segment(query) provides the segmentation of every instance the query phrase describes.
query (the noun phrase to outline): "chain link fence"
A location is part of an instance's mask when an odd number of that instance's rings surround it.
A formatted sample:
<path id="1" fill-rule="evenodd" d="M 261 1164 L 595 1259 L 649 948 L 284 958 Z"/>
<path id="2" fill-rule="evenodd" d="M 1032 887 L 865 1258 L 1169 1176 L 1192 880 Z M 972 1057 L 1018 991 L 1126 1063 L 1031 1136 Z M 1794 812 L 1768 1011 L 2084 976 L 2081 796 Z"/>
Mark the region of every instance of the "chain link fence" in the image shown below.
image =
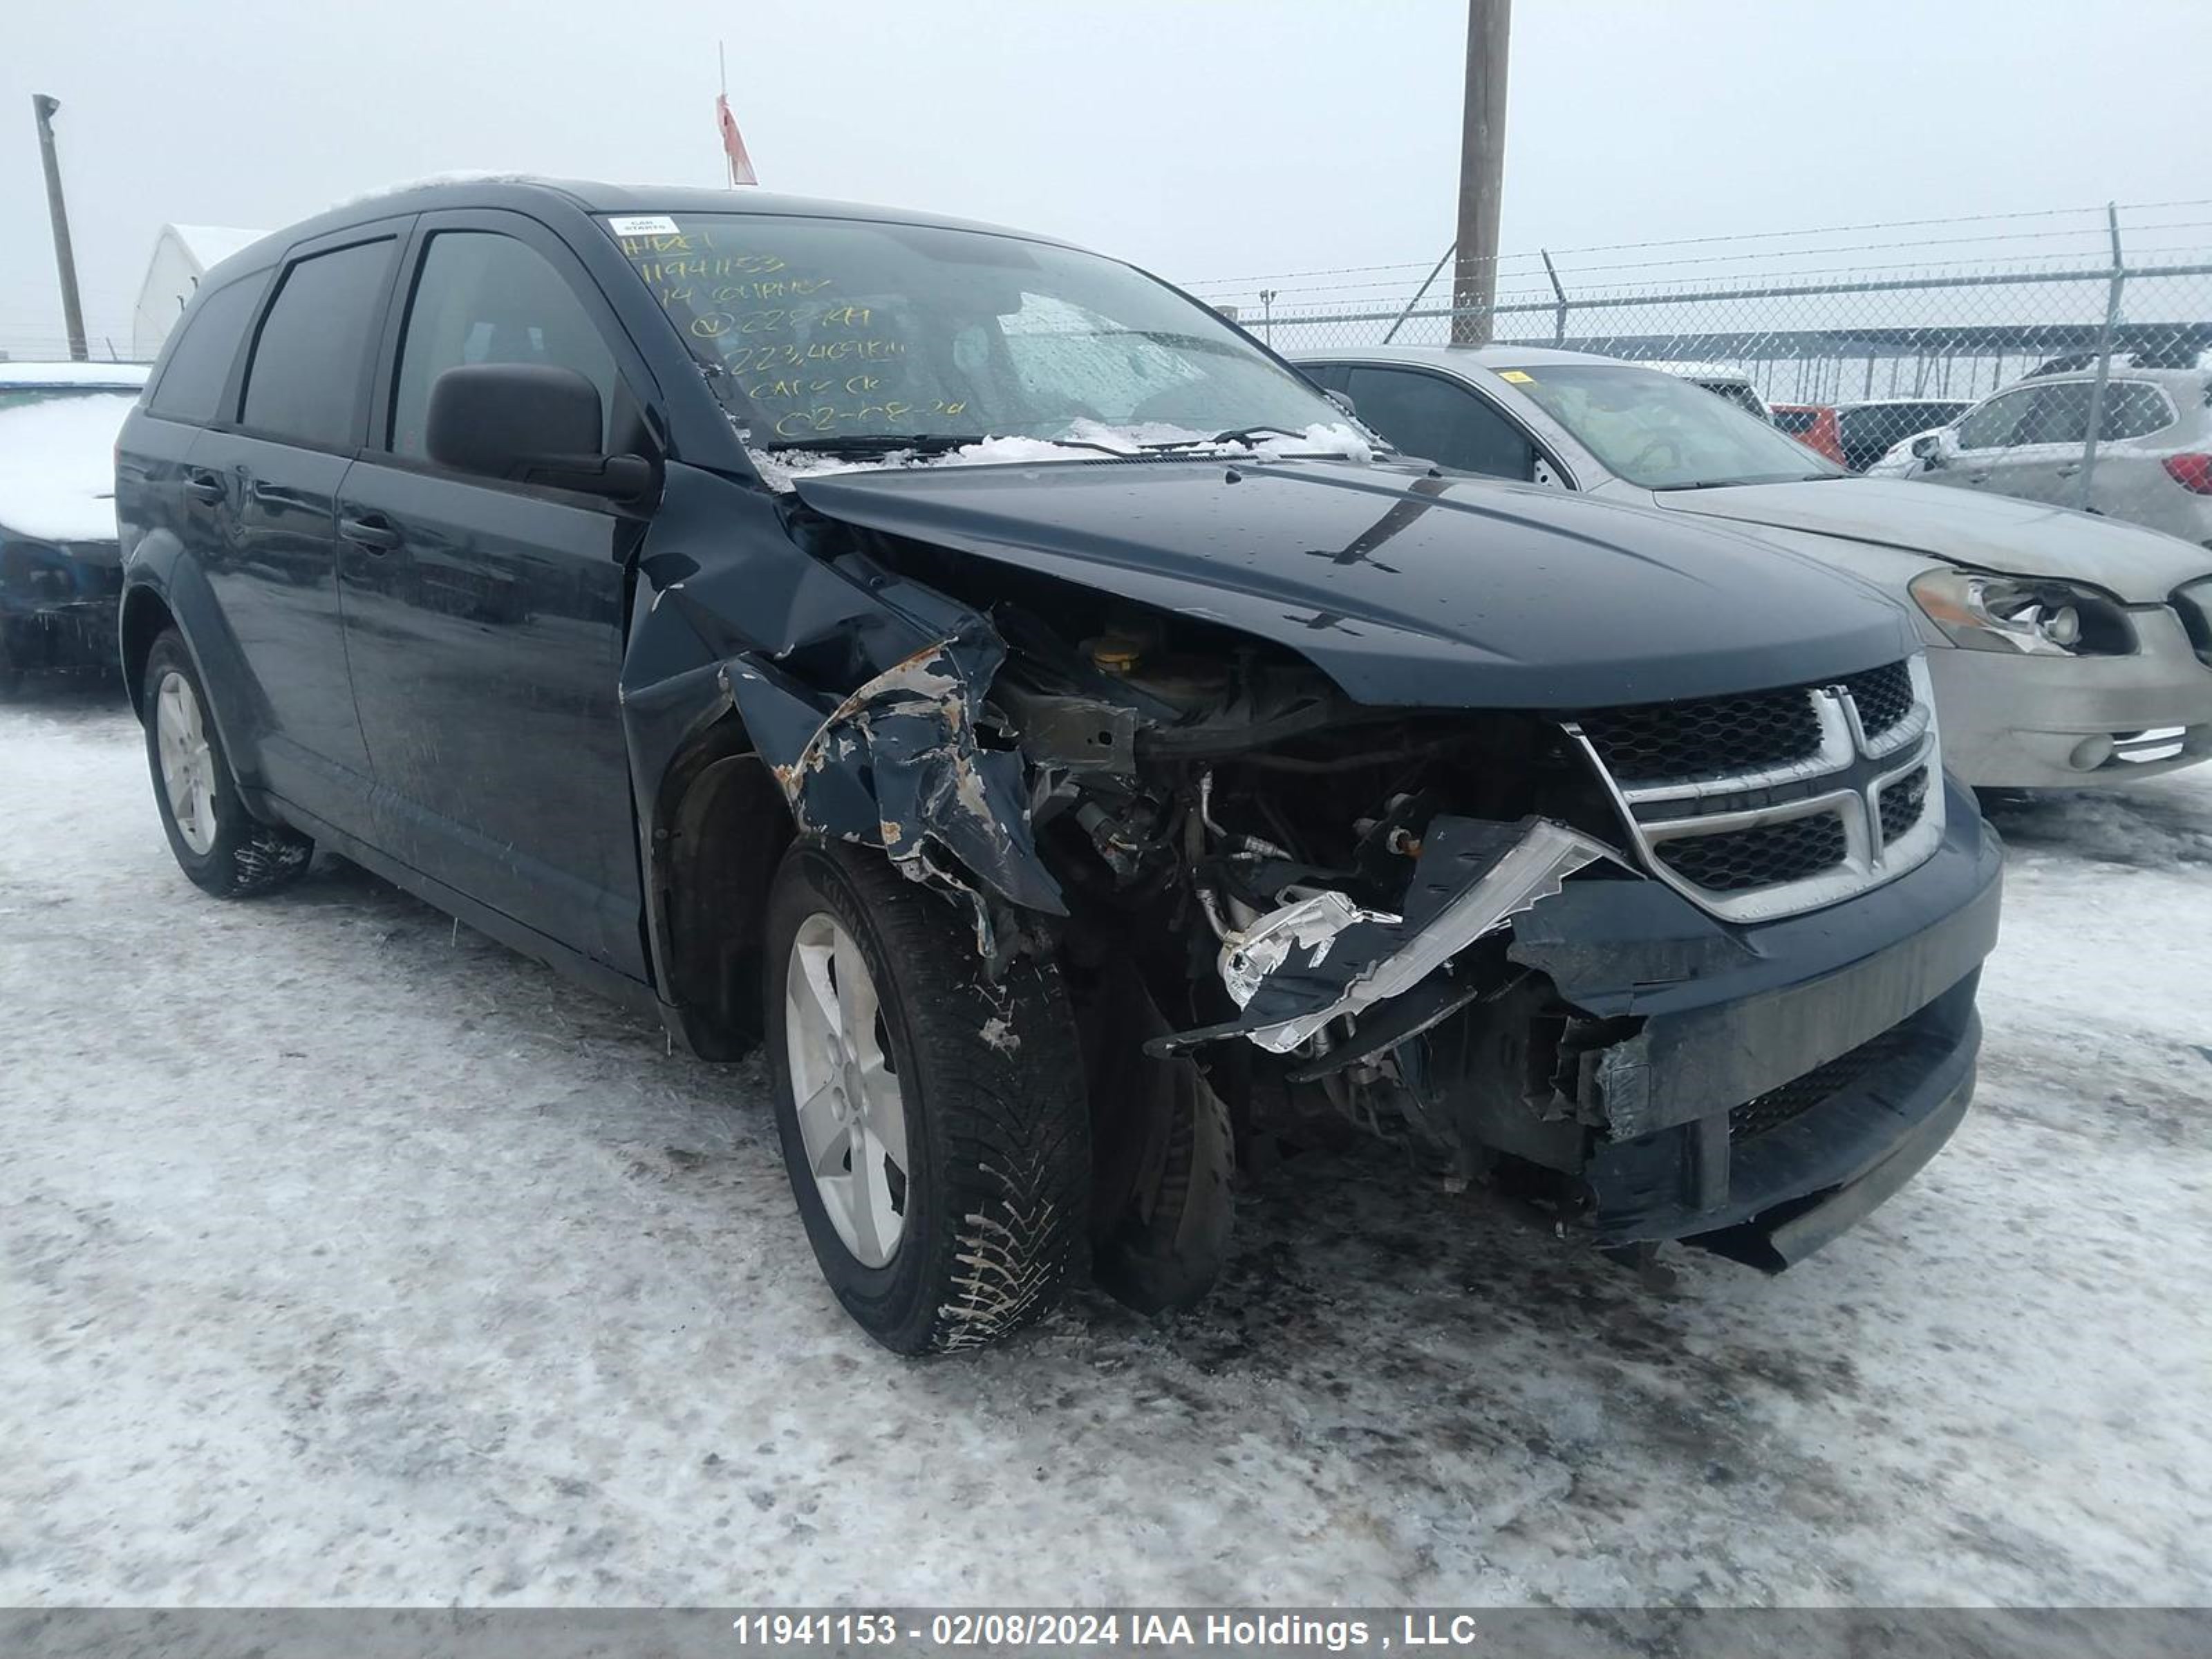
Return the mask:
<path id="1" fill-rule="evenodd" d="M 1283 351 L 1483 342 L 1551 347 L 1739 376 L 1777 411 L 1778 423 L 1800 432 L 1816 410 L 1905 399 L 1969 405 L 2026 379 L 2070 374 L 2089 386 L 2007 432 L 2012 444 L 2079 442 L 2093 465 L 2097 443 L 2137 436 L 2148 414 L 2131 398 L 2108 395 L 2109 377 L 2143 370 L 2212 368 L 2212 201 L 2148 204 L 1534 252 L 1497 260 L 1493 306 L 1454 307 L 1454 251 L 1433 261 L 1200 282 L 1192 289 Z"/>

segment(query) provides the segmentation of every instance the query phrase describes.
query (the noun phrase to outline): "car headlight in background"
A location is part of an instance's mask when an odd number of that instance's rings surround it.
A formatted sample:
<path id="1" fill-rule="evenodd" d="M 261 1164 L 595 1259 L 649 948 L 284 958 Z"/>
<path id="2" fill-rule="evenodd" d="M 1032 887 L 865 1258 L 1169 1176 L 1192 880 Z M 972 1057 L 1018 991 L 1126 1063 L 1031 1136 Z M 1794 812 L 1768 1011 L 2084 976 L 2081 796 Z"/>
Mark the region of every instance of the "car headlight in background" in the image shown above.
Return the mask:
<path id="1" fill-rule="evenodd" d="M 1942 569 L 1927 572 L 1911 581 L 1910 591 L 1923 611 L 1956 644 L 1965 648 L 2038 654 L 2127 654 L 2135 648 L 2133 630 L 2121 605 L 2102 592 L 2062 581 L 1994 575 L 1960 570 Z"/>
<path id="2" fill-rule="evenodd" d="M 2195 654 L 2209 667 L 2212 667 L 2212 578 L 2204 578 L 2182 586 L 2170 597 L 2170 601 L 2180 619 Z"/>

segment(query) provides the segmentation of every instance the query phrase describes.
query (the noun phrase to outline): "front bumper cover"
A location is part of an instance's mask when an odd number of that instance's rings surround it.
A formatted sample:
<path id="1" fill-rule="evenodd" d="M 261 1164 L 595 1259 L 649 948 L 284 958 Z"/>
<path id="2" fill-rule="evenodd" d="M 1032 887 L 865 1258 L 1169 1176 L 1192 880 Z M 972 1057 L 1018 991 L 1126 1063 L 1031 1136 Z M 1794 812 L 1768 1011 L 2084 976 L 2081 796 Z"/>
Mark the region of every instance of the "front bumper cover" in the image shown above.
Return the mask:
<path id="1" fill-rule="evenodd" d="M 0 670 L 115 668 L 119 663 L 118 623 L 121 579 L 119 558 L 114 544 L 81 543 L 55 545 L 9 537 L 0 531 Z"/>
<path id="2" fill-rule="evenodd" d="M 2199 659 L 2175 612 L 2163 606 L 2130 609 L 2139 648 L 2125 656 L 2021 655 L 1955 648 L 1929 651 L 1929 671 L 1941 714 L 1946 765 L 1972 787 L 2002 788 L 2068 787 L 2155 775 L 2212 756 L 2212 668 Z M 2145 731 L 2175 733 L 2154 760 L 2129 759 L 2122 753 L 2098 762 L 2094 749 L 2078 764 L 2077 753 L 2085 738 L 2115 738 Z"/>
<path id="3" fill-rule="evenodd" d="M 1641 1017 L 1633 1034 L 1605 1049 L 1591 1069 L 1607 1126 L 1584 1172 L 1589 1225 L 1601 1245 L 1686 1238 L 1773 1271 L 1802 1257 L 1888 1196 L 1944 1142 L 1970 1101 L 1981 1031 L 1973 1004 L 1980 963 L 1996 941 L 2002 850 L 1954 783 L 1948 823 L 1938 853 L 1916 872 L 1843 905 L 1757 927 L 1723 930 L 1650 884 L 1582 884 L 1516 920 L 1512 958 L 1547 972 L 1565 1001 L 1594 1018 Z"/>

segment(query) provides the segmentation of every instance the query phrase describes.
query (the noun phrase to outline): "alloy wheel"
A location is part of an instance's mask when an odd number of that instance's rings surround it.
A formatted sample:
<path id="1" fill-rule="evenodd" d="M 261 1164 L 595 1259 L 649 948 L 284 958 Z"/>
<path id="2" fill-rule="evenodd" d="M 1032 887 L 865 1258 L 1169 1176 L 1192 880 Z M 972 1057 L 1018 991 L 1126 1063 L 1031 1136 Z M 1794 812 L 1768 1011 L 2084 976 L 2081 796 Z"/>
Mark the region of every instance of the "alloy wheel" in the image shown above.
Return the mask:
<path id="1" fill-rule="evenodd" d="M 204 857 L 213 847 L 217 833 L 215 804 L 215 763 L 198 699 L 188 679 L 173 669 L 164 676 L 155 696 L 155 725 L 162 781 L 173 819 L 181 838 L 194 854 Z"/>
<path id="2" fill-rule="evenodd" d="M 818 911 L 807 917 L 794 934 L 785 981 L 785 1041 L 793 1097 L 808 1168 L 829 1218 L 846 1249 L 865 1267 L 881 1267 L 890 1261 L 903 1233 L 908 1193 L 908 1157 L 902 1091 L 890 1055 L 878 992 L 854 939 L 835 916 Z"/>

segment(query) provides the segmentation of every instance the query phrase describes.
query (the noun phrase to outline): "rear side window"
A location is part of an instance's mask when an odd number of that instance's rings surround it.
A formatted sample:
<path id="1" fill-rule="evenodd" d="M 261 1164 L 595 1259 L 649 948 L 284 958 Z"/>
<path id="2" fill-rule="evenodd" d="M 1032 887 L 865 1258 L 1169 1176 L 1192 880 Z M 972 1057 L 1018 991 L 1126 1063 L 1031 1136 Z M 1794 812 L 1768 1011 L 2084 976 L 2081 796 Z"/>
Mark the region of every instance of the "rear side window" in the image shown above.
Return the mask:
<path id="1" fill-rule="evenodd" d="M 1356 367 L 1351 374 L 1349 392 L 1359 418 L 1401 449 L 1456 469 L 1523 481 L 1533 478 L 1535 454 L 1531 441 L 1484 398 L 1441 378 L 1415 371 Z"/>
<path id="2" fill-rule="evenodd" d="M 1773 422 L 1778 428 L 1794 436 L 1801 436 L 1811 431 L 1818 420 L 1818 411 L 1811 409 L 1776 408 L 1772 412 Z"/>
<path id="3" fill-rule="evenodd" d="M 530 246 L 505 234 L 471 231 L 441 232 L 429 240 L 408 315 L 394 394 L 391 450 L 399 455 L 425 459 L 427 416 L 432 386 L 438 375 L 453 368 L 483 363 L 526 363 L 566 368 L 581 374 L 600 392 L 603 440 L 615 406 L 616 371 L 613 356 L 596 323 L 553 265 Z"/>
<path id="4" fill-rule="evenodd" d="M 159 383 L 148 402 L 148 411 L 156 416 L 204 425 L 217 418 L 219 403 L 263 283 L 258 273 L 204 295 L 182 324 Z"/>
<path id="5" fill-rule="evenodd" d="M 247 374 L 241 422 L 250 429 L 292 441 L 326 448 L 349 447 L 355 441 L 355 417 L 374 313 L 386 279 L 394 245 L 388 238 L 301 259 L 289 269 L 263 323 Z"/>
<path id="6" fill-rule="evenodd" d="M 2117 382 L 2108 386 L 2100 416 L 2100 441 L 2125 440 L 2149 435 L 2172 423 L 2177 416 L 2162 392 L 2154 386 L 2138 382 Z"/>
<path id="7" fill-rule="evenodd" d="M 2066 382 L 2044 386 L 2036 392 L 2032 405 L 2011 441 L 2015 447 L 2046 444 L 2080 444 L 2086 441 L 2088 431 L 2088 414 L 2093 389 L 2088 383 Z"/>

